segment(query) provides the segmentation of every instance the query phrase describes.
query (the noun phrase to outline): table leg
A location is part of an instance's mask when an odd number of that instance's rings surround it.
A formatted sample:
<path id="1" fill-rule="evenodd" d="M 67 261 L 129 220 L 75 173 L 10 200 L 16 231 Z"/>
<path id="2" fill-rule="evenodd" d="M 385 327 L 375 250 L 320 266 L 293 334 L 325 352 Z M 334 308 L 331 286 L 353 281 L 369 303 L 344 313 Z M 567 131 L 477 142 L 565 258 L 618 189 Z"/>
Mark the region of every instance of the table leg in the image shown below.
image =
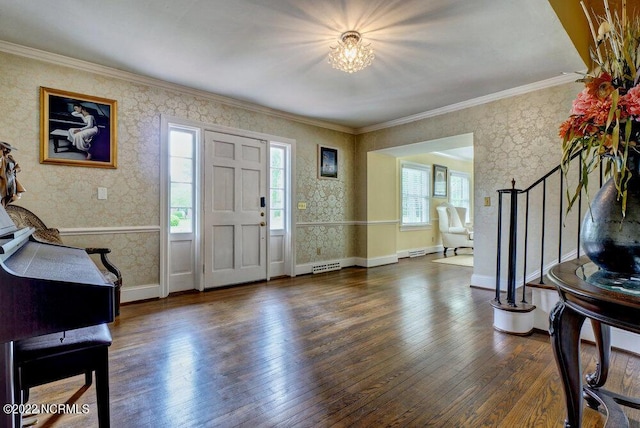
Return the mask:
<path id="1" fill-rule="evenodd" d="M 592 326 L 599 357 L 595 372 L 586 375 L 586 380 L 589 386 L 594 388 L 603 387 L 607 379 L 610 360 L 611 343 L 610 336 L 610 327 L 595 320 L 591 319 Z"/>
<path id="2" fill-rule="evenodd" d="M 565 422 L 565 428 L 580 428 L 582 419 L 582 393 L 581 364 L 579 356 L 580 348 L 580 331 L 586 317 L 570 309 L 564 302 L 560 300 L 552 310 L 550 314 L 550 324 L 549 331 L 554 354 L 564 388 L 567 411 L 567 418 Z"/>

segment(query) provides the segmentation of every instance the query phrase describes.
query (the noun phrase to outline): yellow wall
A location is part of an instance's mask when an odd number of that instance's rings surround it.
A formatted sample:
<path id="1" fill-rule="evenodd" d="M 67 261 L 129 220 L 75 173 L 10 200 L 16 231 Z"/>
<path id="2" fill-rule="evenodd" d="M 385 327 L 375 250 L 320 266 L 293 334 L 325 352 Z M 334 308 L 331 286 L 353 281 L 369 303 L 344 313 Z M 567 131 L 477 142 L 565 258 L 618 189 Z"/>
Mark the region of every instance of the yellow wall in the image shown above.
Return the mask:
<path id="1" fill-rule="evenodd" d="M 438 198 L 432 197 L 430 200 L 430 212 L 431 224 L 428 228 L 417 230 L 402 230 L 398 226 L 397 239 L 397 251 L 401 253 L 405 251 L 416 249 L 429 248 L 441 245 L 441 239 L 438 224 L 438 214 L 436 208 L 439 204 L 448 201 L 448 198 Z M 470 218 L 473 223 L 473 163 L 469 161 L 465 161 L 457 160 L 433 154 L 421 154 L 398 159 L 398 173 L 399 175 L 401 161 L 407 161 L 431 166 L 433 169 L 433 164 L 446 166 L 450 173 L 452 170 L 469 173 L 471 177 L 471 206 Z M 397 199 L 399 200 L 401 192 L 400 183 L 398 183 L 397 190 Z M 398 219 L 401 215 L 399 201 L 397 206 L 398 210 Z"/>
<path id="2" fill-rule="evenodd" d="M 367 180 L 369 197 L 367 202 L 368 206 L 368 221 L 395 221 L 397 218 L 397 208 L 396 193 L 398 181 L 398 176 L 396 162 L 396 158 L 388 155 L 372 152 L 367 154 L 368 160 L 368 175 Z"/>
<path id="3" fill-rule="evenodd" d="M 471 186 L 473 190 L 473 162 L 467 162 L 433 154 L 424 154 L 398 158 L 378 152 L 368 152 L 367 157 L 367 208 L 368 216 L 366 233 L 367 237 L 366 253 L 365 258 L 371 262 L 386 257 L 390 262 L 397 254 L 401 256 L 410 250 L 419 249 L 427 249 L 431 251 L 441 243 L 438 227 L 436 206 L 448 199 L 444 198 L 431 198 L 430 202 L 431 226 L 410 230 L 402 230 L 400 223 L 401 215 L 401 186 L 400 181 L 401 161 L 408 161 L 428 165 L 439 164 L 447 167 L 452 170 L 470 173 L 472 179 Z"/>
<path id="4" fill-rule="evenodd" d="M 377 153 L 368 153 L 367 200 L 368 222 L 366 259 L 374 259 L 382 257 L 396 257 L 396 244 L 395 235 L 397 226 L 397 189 L 398 177 L 395 157 Z"/>

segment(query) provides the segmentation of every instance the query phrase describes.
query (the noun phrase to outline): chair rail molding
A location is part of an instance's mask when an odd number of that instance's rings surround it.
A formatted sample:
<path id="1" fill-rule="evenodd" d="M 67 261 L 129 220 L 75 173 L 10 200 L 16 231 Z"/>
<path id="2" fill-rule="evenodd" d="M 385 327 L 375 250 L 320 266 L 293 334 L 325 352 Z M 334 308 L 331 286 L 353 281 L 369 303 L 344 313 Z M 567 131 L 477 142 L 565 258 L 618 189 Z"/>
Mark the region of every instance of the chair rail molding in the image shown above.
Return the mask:
<path id="1" fill-rule="evenodd" d="M 114 234 L 144 233 L 158 233 L 160 230 L 160 226 L 149 225 L 147 226 L 132 226 L 110 227 L 101 227 L 79 228 L 59 228 L 60 234 L 64 236 L 91 235 Z"/>

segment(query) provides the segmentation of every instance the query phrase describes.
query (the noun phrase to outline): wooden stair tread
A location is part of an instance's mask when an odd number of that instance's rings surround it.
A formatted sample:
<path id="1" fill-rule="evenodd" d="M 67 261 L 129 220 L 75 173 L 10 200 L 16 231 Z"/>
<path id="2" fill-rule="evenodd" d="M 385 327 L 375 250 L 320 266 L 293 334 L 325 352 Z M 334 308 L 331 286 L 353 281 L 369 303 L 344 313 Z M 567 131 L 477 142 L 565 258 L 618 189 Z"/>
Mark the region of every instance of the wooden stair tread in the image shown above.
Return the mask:
<path id="1" fill-rule="evenodd" d="M 552 290 L 556 290 L 556 287 L 553 285 L 544 283 L 534 282 L 529 282 L 526 284 L 527 288 L 534 288 Z"/>

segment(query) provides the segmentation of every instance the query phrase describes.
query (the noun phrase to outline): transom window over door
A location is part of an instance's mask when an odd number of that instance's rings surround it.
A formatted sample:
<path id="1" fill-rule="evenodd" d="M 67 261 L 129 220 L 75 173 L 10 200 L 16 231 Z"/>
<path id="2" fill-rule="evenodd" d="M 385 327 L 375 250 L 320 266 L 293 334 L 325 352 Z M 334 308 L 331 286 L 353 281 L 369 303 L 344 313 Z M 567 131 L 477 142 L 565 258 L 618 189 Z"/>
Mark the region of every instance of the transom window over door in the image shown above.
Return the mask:
<path id="1" fill-rule="evenodd" d="M 401 190 L 402 226 L 423 226 L 430 224 L 430 180 L 431 168 L 426 165 L 402 162 L 401 167 Z"/>

